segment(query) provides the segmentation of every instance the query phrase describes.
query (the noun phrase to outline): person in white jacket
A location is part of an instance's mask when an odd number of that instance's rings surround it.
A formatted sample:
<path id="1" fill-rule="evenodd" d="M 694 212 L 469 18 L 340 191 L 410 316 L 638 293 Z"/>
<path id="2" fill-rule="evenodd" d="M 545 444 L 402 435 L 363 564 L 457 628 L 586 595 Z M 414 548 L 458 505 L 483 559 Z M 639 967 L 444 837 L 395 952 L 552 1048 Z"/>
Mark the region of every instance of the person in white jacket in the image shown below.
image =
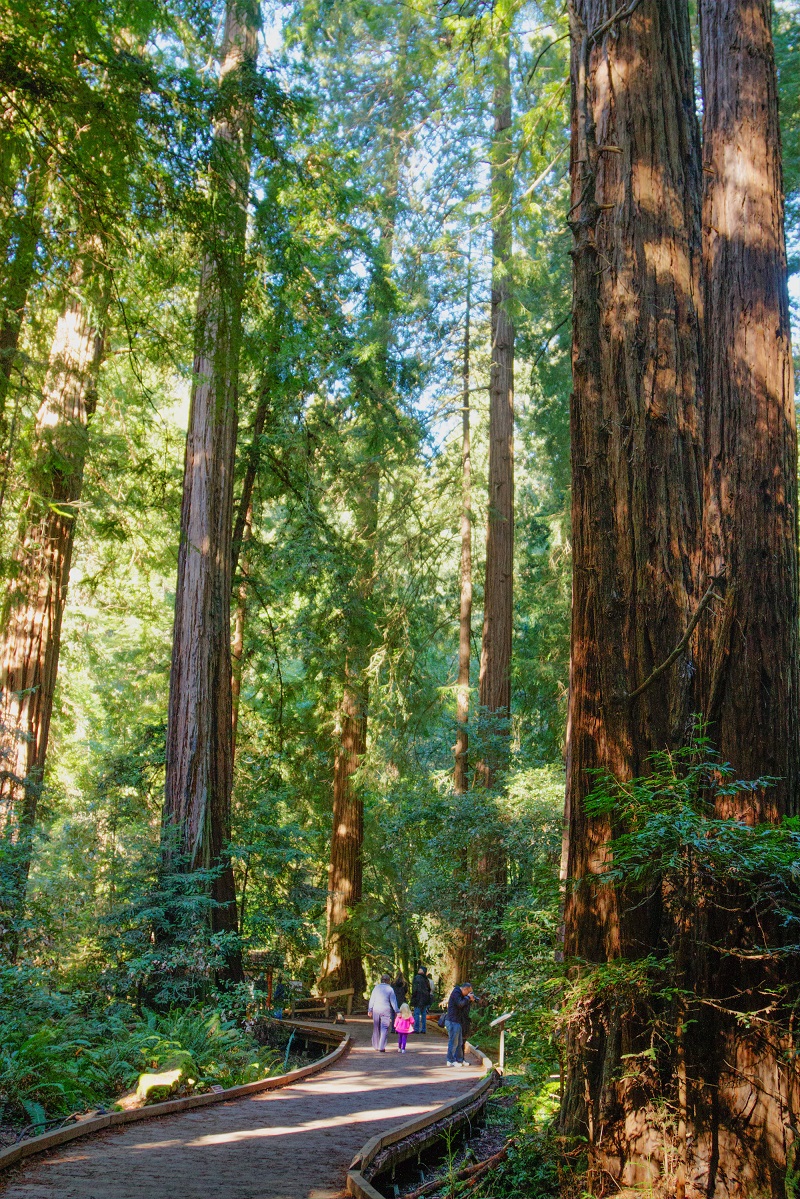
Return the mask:
<path id="1" fill-rule="evenodd" d="M 398 1011 L 396 998 L 388 974 L 383 974 L 380 983 L 375 985 L 370 996 L 368 1012 L 373 1019 L 373 1025 L 372 1044 L 374 1049 L 380 1052 L 385 1052 L 388 1034 L 392 1026 L 394 1014 Z"/>

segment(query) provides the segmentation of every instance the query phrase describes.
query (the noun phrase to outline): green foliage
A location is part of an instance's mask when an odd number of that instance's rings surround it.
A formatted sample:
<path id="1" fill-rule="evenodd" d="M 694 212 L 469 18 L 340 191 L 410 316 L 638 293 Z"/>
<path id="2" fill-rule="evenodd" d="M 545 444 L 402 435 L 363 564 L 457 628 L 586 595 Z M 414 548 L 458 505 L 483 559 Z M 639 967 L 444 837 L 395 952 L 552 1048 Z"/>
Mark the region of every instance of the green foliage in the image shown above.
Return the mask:
<path id="1" fill-rule="evenodd" d="M 283 1057 L 271 1050 L 260 1048 L 246 1032 L 215 1009 L 200 1007 L 136 1014 L 128 1004 L 107 1001 L 87 993 L 55 991 L 42 974 L 30 969 L 5 967 L 0 974 L 0 1008 L 4 1032 L 0 1049 L 0 1123 L 32 1126 L 96 1107 L 112 1105 L 121 1095 L 135 1087 L 140 1073 L 182 1068 L 184 1089 L 206 1090 L 213 1085 L 229 1087 L 281 1072 Z"/>
<path id="2" fill-rule="evenodd" d="M 800 912 L 796 897 L 796 876 L 800 836 L 797 818 L 785 818 L 780 825 L 753 823 L 747 796 L 768 789 L 775 780 L 766 777 L 748 781 L 737 779 L 731 766 L 719 760 L 705 737 L 699 735 L 687 746 L 673 753 L 652 754 L 647 775 L 627 782 L 600 773 L 585 806 L 593 818 L 605 818 L 613 828 L 622 830 L 610 842 L 609 865 L 596 876 L 600 885 L 631 886 L 640 898 L 657 889 L 676 922 L 710 903 L 722 904 L 727 900 L 744 904 L 756 914 L 755 928 L 775 930 L 776 917 L 781 931 L 779 941 L 772 941 L 772 950 L 778 954 L 798 953 L 798 919 Z M 753 954 L 770 951 L 768 945 L 756 942 L 743 952 Z M 716 814 L 727 806 L 739 814 L 727 819 Z"/>

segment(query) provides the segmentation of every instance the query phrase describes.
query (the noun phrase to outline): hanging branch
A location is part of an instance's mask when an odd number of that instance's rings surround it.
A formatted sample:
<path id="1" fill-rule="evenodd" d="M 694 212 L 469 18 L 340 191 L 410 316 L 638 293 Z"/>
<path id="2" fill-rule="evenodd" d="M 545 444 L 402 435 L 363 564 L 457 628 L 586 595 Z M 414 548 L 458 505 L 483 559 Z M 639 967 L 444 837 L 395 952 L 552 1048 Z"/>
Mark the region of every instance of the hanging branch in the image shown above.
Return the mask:
<path id="1" fill-rule="evenodd" d="M 714 589 L 718 581 L 715 577 L 710 583 L 688 625 L 685 633 L 681 640 L 669 655 L 635 691 L 624 695 L 624 700 L 633 700 L 643 693 L 646 689 L 672 665 L 683 652 L 687 646 L 693 632 L 706 608 L 715 594 Z"/>

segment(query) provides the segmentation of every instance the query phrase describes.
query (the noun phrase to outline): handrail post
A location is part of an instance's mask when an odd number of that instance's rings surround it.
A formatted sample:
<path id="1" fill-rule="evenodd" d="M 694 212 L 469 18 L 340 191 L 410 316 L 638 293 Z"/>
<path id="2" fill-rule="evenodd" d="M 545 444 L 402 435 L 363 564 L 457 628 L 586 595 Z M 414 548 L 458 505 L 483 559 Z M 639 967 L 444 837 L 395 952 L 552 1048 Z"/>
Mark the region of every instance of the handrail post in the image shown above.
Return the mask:
<path id="1" fill-rule="evenodd" d="M 505 1058 L 505 1037 L 506 1023 L 515 1015 L 515 1011 L 513 1011 L 504 1014 L 494 1020 L 490 1023 L 490 1027 L 494 1028 L 498 1025 L 500 1029 L 499 1056 L 498 1070 L 500 1074 L 504 1074 Z"/>

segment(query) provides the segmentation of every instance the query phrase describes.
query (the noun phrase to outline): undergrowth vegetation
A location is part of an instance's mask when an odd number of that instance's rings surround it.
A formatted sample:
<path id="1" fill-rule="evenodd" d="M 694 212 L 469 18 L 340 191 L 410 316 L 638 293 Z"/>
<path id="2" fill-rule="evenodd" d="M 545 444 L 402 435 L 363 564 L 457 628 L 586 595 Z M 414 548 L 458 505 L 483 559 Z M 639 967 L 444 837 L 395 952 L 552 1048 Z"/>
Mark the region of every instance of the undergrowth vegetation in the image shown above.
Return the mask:
<path id="1" fill-rule="evenodd" d="M 129 1003 L 102 1000 L 95 994 L 59 991 L 48 987 L 45 980 L 28 972 L 22 1003 L 19 971 L 0 971 L 0 1001 L 3 1013 L 3 1034 L 0 1043 L 0 1128 L 28 1131 L 32 1136 L 49 1122 L 91 1109 L 113 1106 L 121 1096 L 135 1088 L 142 1073 L 180 1070 L 177 1093 L 201 1092 L 215 1085 L 227 1088 L 267 1077 L 283 1070 L 284 1056 L 274 1048 L 262 1047 L 236 1019 L 223 1017 L 217 1007 L 203 1006 L 137 1013 Z M 149 1091 L 148 1102 L 164 1098 L 164 1087 Z"/>

